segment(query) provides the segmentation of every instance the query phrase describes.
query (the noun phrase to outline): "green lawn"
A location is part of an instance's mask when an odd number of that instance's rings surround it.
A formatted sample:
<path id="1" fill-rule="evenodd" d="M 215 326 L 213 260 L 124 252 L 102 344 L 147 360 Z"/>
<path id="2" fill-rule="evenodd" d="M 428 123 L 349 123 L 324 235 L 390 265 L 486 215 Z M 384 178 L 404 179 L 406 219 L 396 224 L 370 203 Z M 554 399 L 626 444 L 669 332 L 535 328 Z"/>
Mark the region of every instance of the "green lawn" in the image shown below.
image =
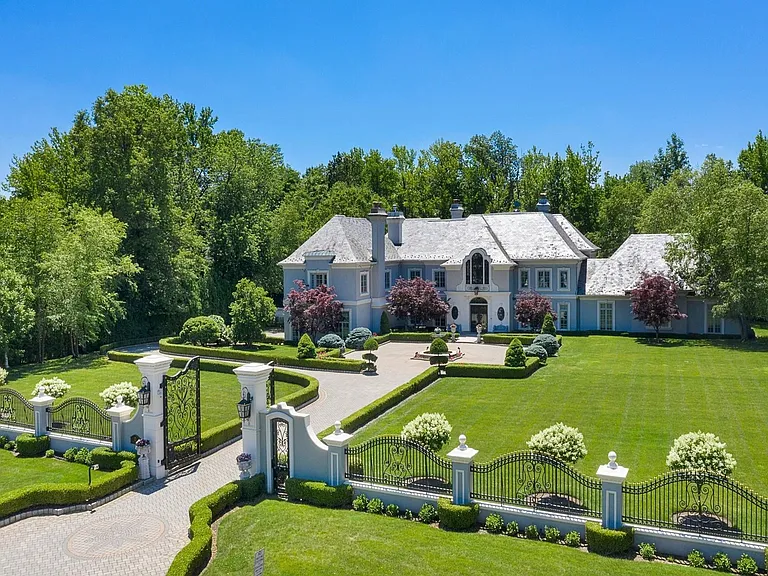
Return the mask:
<path id="1" fill-rule="evenodd" d="M 88 469 L 86 465 L 41 457 L 25 458 L 16 457 L 9 451 L 0 449 L 0 493 L 40 483 L 53 483 L 88 482 Z M 92 471 L 94 481 L 97 477 L 110 474 L 110 472 Z"/>
<path id="2" fill-rule="evenodd" d="M 512 574 L 519 575 L 549 575 L 590 576 L 597 574 L 614 574 L 645 576 L 680 575 L 688 573 L 684 567 L 605 558 L 557 545 L 483 533 L 465 533 L 449 532 L 419 523 L 345 510 L 331 510 L 273 500 L 265 500 L 255 505 L 244 507 L 223 519 L 218 529 L 217 554 L 204 576 L 227 575 L 253 575 L 254 554 L 261 548 L 265 549 L 265 575 L 395 575 L 399 576 Z"/>
<path id="3" fill-rule="evenodd" d="M 83 396 L 103 405 L 99 393 L 112 384 L 128 381 L 139 387 L 141 378 L 138 368 L 134 364 L 109 361 L 105 356 L 89 355 L 76 359 L 68 358 L 48 361 L 41 365 L 29 365 L 11 370 L 8 386 L 19 391 L 29 398 L 36 383 L 43 378 L 60 377 L 73 387 L 64 398 Z M 201 401 L 202 429 L 206 430 L 227 422 L 237 417 L 235 405 L 240 398 L 240 387 L 235 375 L 217 372 L 201 371 Z M 276 397 L 280 399 L 300 389 L 299 385 L 276 381 Z M 178 369 L 172 368 L 168 374 L 178 373 Z"/>
<path id="4" fill-rule="evenodd" d="M 443 412 L 453 427 L 452 437 L 443 454 L 456 446 L 459 434 L 466 434 L 468 445 L 479 450 L 477 461 L 486 461 L 508 452 L 526 449 L 525 442 L 536 432 L 560 420 L 582 430 L 590 454 L 576 466 L 586 474 L 593 475 L 599 464 L 606 463 L 609 450 L 616 450 L 619 463 L 630 468 L 628 482 L 639 482 L 666 471 L 665 459 L 674 438 L 686 432 L 699 430 L 715 432 L 728 446 L 738 463 L 733 477 L 768 496 L 768 461 L 765 457 L 765 442 L 768 437 L 768 345 L 765 339 L 755 342 L 682 340 L 654 346 L 631 338 L 610 336 L 566 337 L 559 357 L 550 359 L 549 364 L 525 380 L 446 378 L 434 384 L 357 433 L 354 443 L 382 434 L 399 434 L 404 424 L 423 412 Z"/>

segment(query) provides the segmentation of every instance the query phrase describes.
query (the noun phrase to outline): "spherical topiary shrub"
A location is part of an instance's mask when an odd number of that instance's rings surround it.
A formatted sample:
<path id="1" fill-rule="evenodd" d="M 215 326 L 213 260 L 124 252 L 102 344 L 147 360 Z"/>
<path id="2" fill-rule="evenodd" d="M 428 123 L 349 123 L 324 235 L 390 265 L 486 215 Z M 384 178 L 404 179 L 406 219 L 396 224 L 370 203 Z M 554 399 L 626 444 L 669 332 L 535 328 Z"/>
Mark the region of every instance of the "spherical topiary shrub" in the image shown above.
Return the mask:
<path id="1" fill-rule="evenodd" d="M 302 359 L 308 359 L 316 357 L 316 348 L 308 334 L 305 333 L 300 339 L 298 344 L 297 351 L 297 358 Z"/>
<path id="2" fill-rule="evenodd" d="M 585 445 L 583 436 L 577 428 L 569 427 L 562 423 L 558 423 L 543 430 L 532 436 L 527 445 L 531 450 L 544 453 L 569 463 L 573 463 L 587 455 L 587 450 Z"/>
<path id="3" fill-rule="evenodd" d="M 179 334 L 182 342 L 195 344 L 204 345 L 218 341 L 221 333 L 220 324 L 213 318 L 206 316 L 199 316 L 187 320 L 184 324 Z"/>
<path id="4" fill-rule="evenodd" d="M 372 336 L 372 332 L 368 328 L 362 327 L 358 327 L 351 331 L 347 337 L 346 342 L 346 347 L 351 349 L 358 350 L 362 349 L 366 340 Z"/>
<path id="5" fill-rule="evenodd" d="M 524 367 L 526 364 L 526 359 L 524 350 L 520 341 L 518 338 L 514 338 L 510 343 L 506 351 L 504 365 L 510 367 Z"/>
<path id="6" fill-rule="evenodd" d="M 452 427 L 447 420 L 444 414 L 434 413 L 423 413 L 415 418 L 404 426 L 401 433 L 402 437 L 408 440 L 415 440 L 427 446 L 434 451 L 437 451 L 449 441 Z"/>
<path id="7" fill-rule="evenodd" d="M 547 352 L 545 348 L 538 344 L 532 344 L 525 349 L 525 355 L 528 357 L 538 357 L 541 363 L 546 363 L 548 356 Z"/>
<path id="8" fill-rule="evenodd" d="M 666 460 L 667 466 L 674 470 L 703 470 L 709 472 L 726 475 L 730 474 L 736 466 L 736 461 L 732 455 L 726 451 L 726 444 L 712 433 L 704 433 L 700 431 L 684 434 L 675 440 Z"/>
<path id="9" fill-rule="evenodd" d="M 325 335 L 318 340 L 317 345 L 322 348 L 337 349 L 342 349 L 345 345 L 344 340 L 336 334 L 331 333 Z"/>
<path id="10" fill-rule="evenodd" d="M 557 334 L 553 318 L 551 313 L 546 313 L 542 326 L 541 331 L 542 334 L 548 334 L 554 336 Z"/>
<path id="11" fill-rule="evenodd" d="M 533 344 L 537 344 L 541 346 L 546 350 L 549 357 L 556 356 L 560 346 L 557 341 L 556 337 L 549 334 L 540 334 L 534 339 Z"/>
<path id="12" fill-rule="evenodd" d="M 441 338 L 434 338 L 430 344 L 429 351 L 432 354 L 442 354 L 440 355 L 448 354 L 448 347 L 445 341 Z"/>

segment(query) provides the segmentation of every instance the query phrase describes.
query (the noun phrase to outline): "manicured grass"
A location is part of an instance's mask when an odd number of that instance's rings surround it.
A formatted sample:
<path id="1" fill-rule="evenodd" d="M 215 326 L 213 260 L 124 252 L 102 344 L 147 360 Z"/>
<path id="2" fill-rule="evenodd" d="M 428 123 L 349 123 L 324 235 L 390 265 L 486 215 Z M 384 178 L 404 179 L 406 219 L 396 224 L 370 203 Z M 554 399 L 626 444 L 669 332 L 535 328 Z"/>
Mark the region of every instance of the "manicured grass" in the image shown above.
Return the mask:
<path id="1" fill-rule="evenodd" d="M 400 576 L 505 574 L 530 575 L 556 574 L 574 576 L 591 576 L 597 574 L 616 574 L 644 576 L 680 575 L 691 572 L 684 567 L 606 558 L 557 545 L 483 533 L 449 532 L 419 523 L 345 510 L 331 510 L 273 500 L 265 500 L 255 505 L 244 507 L 223 519 L 218 532 L 216 556 L 204 575 L 253 575 L 254 554 L 261 548 L 265 548 L 264 563 L 266 575 L 304 574 L 345 576 L 394 574 Z"/>
<path id="2" fill-rule="evenodd" d="M 525 442 L 536 432 L 559 421 L 580 428 L 590 454 L 576 466 L 591 477 L 612 449 L 618 453 L 618 462 L 630 469 L 628 482 L 643 481 L 666 471 L 665 459 L 674 439 L 685 432 L 700 430 L 718 434 L 738 461 L 733 477 L 768 497 L 768 461 L 765 457 L 765 440 L 768 436 L 768 405 L 764 400 L 768 391 L 768 345 L 765 338 L 756 342 L 681 340 L 658 345 L 625 337 L 611 336 L 565 337 L 559 357 L 550 359 L 548 365 L 524 380 L 493 380 L 450 377 L 437 382 L 357 433 L 354 443 L 382 434 L 399 434 L 404 424 L 423 412 L 443 412 L 453 427 L 451 441 L 443 448 L 443 454 L 457 445 L 459 434 L 466 434 L 468 445 L 479 450 L 477 461 L 486 461 L 508 452 L 527 449 Z"/>
<path id="3" fill-rule="evenodd" d="M 66 483 L 83 482 L 88 483 L 88 467 L 82 464 L 73 463 L 41 457 L 25 458 L 17 457 L 9 451 L 0 449 L 0 493 L 40 483 Z M 110 472 L 92 471 L 92 479 L 110 474 Z"/>
<path id="4" fill-rule="evenodd" d="M 140 386 L 141 376 L 136 366 L 129 363 L 109 361 L 105 356 L 90 355 L 75 359 L 70 358 L 51 360 L 41 365 L 30 365 L 11 370 L 8 386 L 19 391 L 29 398 L 34 387 L 41 378 L 61 377 L 73 387 L 63 399 L 75 396 L 84 396 L 103 406 L 99 393 L 110 385 L 124 381 L 132 382 L 136 386 Z M 235 403 L 240 399 L 240 386 L 234 374 L 207 371 L 203 370 L 201 374 L 201 403 L 202 429 L 206 430 L 227 422 L 236 417 Z M 299 385 L 276 381 L 276 397 L 280 399 L 300 389 Z M 176 374 L 180 369 L 172 368 L 167 374 Z"/>

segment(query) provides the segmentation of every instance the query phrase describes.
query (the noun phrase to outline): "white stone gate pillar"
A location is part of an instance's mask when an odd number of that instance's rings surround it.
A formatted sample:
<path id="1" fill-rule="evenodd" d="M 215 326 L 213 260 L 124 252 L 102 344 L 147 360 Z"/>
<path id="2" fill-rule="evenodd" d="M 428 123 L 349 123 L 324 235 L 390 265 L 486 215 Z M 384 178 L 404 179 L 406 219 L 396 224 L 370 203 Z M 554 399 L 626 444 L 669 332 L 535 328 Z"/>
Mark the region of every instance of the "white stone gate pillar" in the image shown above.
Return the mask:
<path id="1" fill-rule="evenodd" d="M 111 419 L 112 425 L 112 447 L 113 451 L 118 452 L 124 448 L 122 445 L 122 438 L 123 432 L 122 428 L 123 424 L 129 420 L 133 411 L 132 407 L 124 404 L 122 396 L 118 396 L 116 405 L 106 410 Z"/>
<path id="2" fill-rule="evenodd" d="M 150 474 L 159 479 L 166 477 L 166 471 L 163 462 L 165 457 L 164 448 L 163 421 L 164 417 L 163 410 L 163 398 L 164 390 L 162 389 L 163 377 L 171 367 L 172 358 L 161 354 L 154 354 L 137 359 L 135 363 L 143 377 L 147 379 L 150 389 L 150 404 L 144 407 L 143 416 L 143 438 L 150 442 L 149 463 Z"/>
<path id="3" fill-rule="evenodd" d="M 472 463 L 479 450 L 470 448 L 466 444 L 466 435 L 459 435 L 459 446 L 455 448 L 447 454 L 448 459 L 452 461 L 452 503 L 461 505 L 470 503 L 473 483 L 473 478 L 471 468 Z"/>
<path id="4" fill-rule="evenodd" d="M 55 399 L 40 390 L 38 395 L 29 400 L 34 409 L 35 436 L 42 436 L 47 434 L 48 416 L 47 409 L 54 404 Z"/>
<path id="5" fill-rule="evenodd" d="M 609 458 L 609 464 L 601 465 L 598 469 L 596 476 L 602 480 L 602 527 L 610 529 L 617 529 L 622 526 L 623 504 L 623 484 L 626 479 L 629 469 L 618 465 L 616 461 L 617 456 L 615 452 L 611 451 L 608 456 Z"/>
<path id="6" fill-rule="evenodd" d="M 327 482 L 329 486 L 338 486 L 345 483 L 347 470 L 347 458 L 345 452 L 346 448 L 354 436 L 346 433 L 341 429 L 341 422 L 338 421 L 334 423 L 335 429 L 334 433 L 323 438 L 323 442 L 329 446 L 328 456 L 329 458 L 329 477 Z"/>
<path id="7" fill-rule="evenodd" d="M 260 418 L 259 413 L 267 410 L 266 383 L 274 367 L 268 364 L 251 363 L 235 368 L 233 371 L 237 377 L 241 387 L 241 399 L 246 399 L 250 394 L 251 402 L 251 417 L 242 421 L 242 438 L 243 452 L 252 455 L 252 466 L 250 471 L 252 475 L 266 472 L 266 465 L 262 460 L 262 453 L 261 446 L 266 437 L 260 427 Z"/>

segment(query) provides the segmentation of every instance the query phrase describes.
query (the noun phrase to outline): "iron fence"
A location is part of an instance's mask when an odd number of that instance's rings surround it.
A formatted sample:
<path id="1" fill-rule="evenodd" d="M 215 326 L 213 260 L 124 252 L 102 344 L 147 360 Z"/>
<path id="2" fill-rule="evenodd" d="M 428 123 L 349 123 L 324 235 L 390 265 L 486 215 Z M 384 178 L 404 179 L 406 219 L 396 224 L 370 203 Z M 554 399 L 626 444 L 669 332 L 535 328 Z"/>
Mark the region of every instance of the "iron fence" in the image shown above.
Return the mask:
<path id="1" fill-rule="evenodd" d="M 452 490 L 452 463 L 418 442 L 395 436 L 379 436 L 356 446 L 346 447 L 347 467 L 346 475 L 348 479 L 395 486 L 425 491 L 450 494 Z"/>
<path id="2" fill-rule="evenodd" d="M 24 397 L 20 392 L 10 388 L 0 388 L 0 422 L 17 427 L 34 429 L 34 407 Z"/>
<path id="3" fill-rule="evenodd" d="M 679 471 L 666 474 L 644 483 L 623 485 L 623 520 L 627 522 L 745 540 L 768 542 L 768 499 L 758 495 L 737 482 L 725 476 L 701 471 Z"/>
<path id="4" fill-rule="evenodd" d="M 541 453 L 524 451 L 503 455 L 487 463 L 473 463 L 471 467 L 473 483 L 471 493 L 472 498 L 494 502 L 524 506 L 561 512 L 574 515 L 600 517 L 602 512 L 602 484 L 600 480 L 587 477 L 561 460 Z"/>
<path id="5" fill-rule="evenodd" d="M 80 397 L 75 397 L 64 401 L 57 406 L 47 408 L 48 418 L 47 431 L 107 441 L 112 441 L 112 428 L 111 419 L 107 413 L 91 400 Z"/>

